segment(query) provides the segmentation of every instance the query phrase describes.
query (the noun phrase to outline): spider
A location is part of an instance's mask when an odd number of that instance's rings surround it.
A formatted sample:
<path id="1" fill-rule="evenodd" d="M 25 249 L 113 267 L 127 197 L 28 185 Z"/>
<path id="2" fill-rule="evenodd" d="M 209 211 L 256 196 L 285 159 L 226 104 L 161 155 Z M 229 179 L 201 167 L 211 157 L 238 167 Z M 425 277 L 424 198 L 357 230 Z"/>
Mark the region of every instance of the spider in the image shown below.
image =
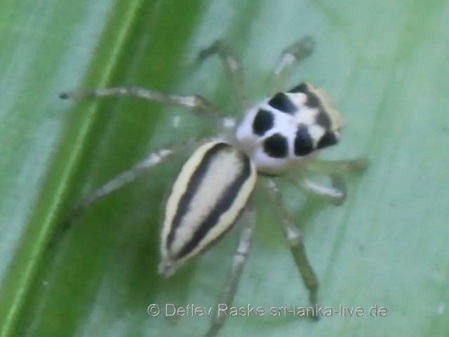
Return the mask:
<path id="1" fill-rule="evenodd" d="M 284 178 L 304 189 L 307 193 L 319 196 L 332 203 L 338 205 L 344 201 L 347 192 L 340 173 L 366 169 L 367 161 L 361 158 L 348 160 L 328 161 L 318 159 L 316 155 L 320 150 L 339 142 L 343 120 L 323 90 L 305 82 L 285 91 L 280 91 L 288 71 L 294 64 L 310 55 L 314 46 L 314 39 L 305 36 L 283 50 L 273 78 L 275 94 L 252 106 L 248 104 L 245 94 L 242 67 L 230 48 L 223 41 L 218 40 L 198 54 L 201 61 L 215 55 L 221 59 L 236 91 L 239 103 L 244 115 L 240 123 L 224 115 L 203 97 L 166 94 L 148 89 L 132 87 L 119 87 L 62 93 L 61 98 L 79 99 L 112 96 L 124 96 L 184 107 L 198 115 L 218 133 L 218 138 L 202 140 L 192 140 L 151 153 L 144 159 L 95 190 L 82 201 L 69 219 L 73 220 L 93 203 L 134 180 L 144 172 L 195 144 L 197 148 L 182 167 L 172 186 L 165 205 L 160 237 L 160 255 L 159 274 L 171 276 L 177 269 L 209 248 L 224 236 L 240 218 L 242 225 L 241 232 L 230 272 L 219 303 L 231 306 L 249 252 L 254 231 L 255 221 L 250 199 L 257 182 L 267 194 L 274 211 L 280 216 L 279 224 L 285 236 L 302 279 L 309 293 L 309 300 L 312 307 L 317 305 L 318 279 L 308 260 L 301 233 L 295 224 L 295 220 L 283 203 L 276 179 Z M 221 315 L 216 311 L 206 335 L 210 337 L 217 334 L 226 320 L 226 315 Z M 331 176 L 332 186 L 323 186 L 306 178 L 307 171 Z"/>

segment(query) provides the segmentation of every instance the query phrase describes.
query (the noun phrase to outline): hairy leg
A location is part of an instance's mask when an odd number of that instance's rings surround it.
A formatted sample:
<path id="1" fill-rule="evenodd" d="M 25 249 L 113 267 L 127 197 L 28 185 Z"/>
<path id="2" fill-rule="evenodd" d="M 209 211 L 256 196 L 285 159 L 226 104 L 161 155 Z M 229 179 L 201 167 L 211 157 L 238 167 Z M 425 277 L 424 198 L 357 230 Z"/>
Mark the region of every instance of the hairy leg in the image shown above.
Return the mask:
<path id="1" fill-rule="evenodd" d="M 241 64 L 234 54 L 231 48 L 225 43 L 221 40 L 217 40 L 208 47 L 202 50 L 199 54 L 199 60 L 202 61 L 216 54 L 222 61 L 228 74 L 232 84 L 235 89 L 235 92 L 239 101 L 239 105 L 243 112 L 248 108 L 248 104 L 244 82 L 243 73 L 243 68 Z"/>
<path id="2" fill-rule="evenodd" d="M 242 272 L 248 256 L 254 232 L 255 224 L 255 215 L 250 205 L 245 212 L 243 220 L 244 221 L 237 249 L 234 255 L 230 274 L 229 275 L 219 302 L 216 308 L 212 322 L 212 323 L 206 335 L 208 337 L 216 336 L 223 325 L 227 317 L 227 314 L 222 314 L 217 310 L 218 306 L 225 307 L 221 309 L 229 308 L 232 304 Z"/>
<path id="3" fill-rule="evenodd" d="M 65 92 L 60 94 L 60 98 L 65 99 L 84 99 L 104 97 L 129 97 L 136 98 L 158 103 L 178 106 L 186 108 L 192 111 L 200 117 L 204 118 L 215 127 L 220 125 L 222 115 L 220 111 L 204 98 L 198 95 L 186 96 L 163 93 L 145 88 L 131 87 L 110 87 L 112 88 L 107 88 L 88 90 L 84 90 Z"/>
<path id="4" fill-rule="evenodd" d="M 317 298 L 319 283 L 318 279 L 309 261 L 307 256 L 302 234 L 295 224 L 292 216 L 289 211 L 285 208 L 283 200 L 278 188 L 275 183 L 274 179 L 268 179 L 263 182 L 271 203 L 275 208 L 282 220 L 278 222 L 283 230 L 286 239 L 290 247 L 291 252 L 294 258 L 295 263 L 305 285 L 309 292 L 309 301 L 312 308 L 314 318 L 316 318 L 314 310 L 317 304 Z"/>
<path id="5" fill-rule="evenodd" d="M 286 89 L 285 87 L 288 75 L 291 71 L 292 67 L 301 61 L 309 56 L 312 52 L 314 48 L 315 43 L 312 37 L 306 36 L 296 41 L 283 50 L 280 57 L 279 61 L 276 67 L 274 72 L 273 83 L 273 92 L 278 92 Z"/>

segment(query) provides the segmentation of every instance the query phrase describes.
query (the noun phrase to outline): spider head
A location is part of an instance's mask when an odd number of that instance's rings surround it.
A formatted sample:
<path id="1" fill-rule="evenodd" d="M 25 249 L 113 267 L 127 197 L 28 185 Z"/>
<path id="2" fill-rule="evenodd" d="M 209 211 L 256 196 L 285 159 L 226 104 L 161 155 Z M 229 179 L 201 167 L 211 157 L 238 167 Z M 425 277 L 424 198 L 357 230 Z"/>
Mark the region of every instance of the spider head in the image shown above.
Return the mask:
<path id="1" fill-rule="evenodd" d="M 280 92 L 248 110 L 242 121 L 236 129 L 236 135 L 237 144 L 254 162 L 258 171 L 262 173 L 276 175 L 284 173 L 321 149 L 338 143 L 342 126 L 341 116 L 331 103 L 324 91 L 307 83 L 302 83 L 286 92 Z"/>

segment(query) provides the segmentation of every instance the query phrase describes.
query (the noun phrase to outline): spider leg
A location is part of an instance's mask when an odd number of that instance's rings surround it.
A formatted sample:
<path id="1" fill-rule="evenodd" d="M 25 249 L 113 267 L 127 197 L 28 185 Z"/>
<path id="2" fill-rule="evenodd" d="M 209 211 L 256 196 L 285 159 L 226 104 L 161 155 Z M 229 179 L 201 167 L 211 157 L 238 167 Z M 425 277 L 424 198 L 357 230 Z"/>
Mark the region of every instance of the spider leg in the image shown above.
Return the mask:
<path id="1" fill-rule="evenodd" d="M 222 311 L 228 312 L 226 311 L 232 304 L 242 272 L 248 256 L 254 233 L 255 223 L 255 215 L 250 205 L 248 205 L 244 214 L 243 225 L 237 249 L 234 255 L 231 269 L 219 302 L 216 308 L 211 325 L 206 335 L 208 337 L 216 336 L 219 331 L 222 327 L 228 315 Z"/>
<path id="2" fill-rule="evenodd" d="M 169 94 L 164 93 L 145 88 L 133 87 L 112 87 L 108 88 L 65 92 L 60 94 L 60 98 L 65 99 L 83 99 L 103 97 L 129 97 L 141 99 L 158 103 L 178 106 L 186 108 L 192 111 L 200 117 L 204 117 L 215 126 L 219 126 L 221 122 L 221 118 L 222 114 L 216 107 L 203 97 L 198 95 L 188 96 Z"/>
<path id="3" fill-rule="evenodd" d="M 312 53 L 315 43 L 312 37 L 306 36 L 296 41 L 283 50 L 280 56 L 280 58 L 274 72 L 273 83 L 273 92 L 278 92 L 285 89 L 285 82 L 287 81 L 287 77 L 293 66 L 297 63 L 308 57 Z"/>
<path id="4" fill-rule="evenodd" d="M 328 175 L 336 174 L 354 172 L 362 172 L 368 168 L 369 164 L 369 160 L 366 158 L 353 158 L 355 159 L 339 160 L 322 160 L 320 159 L 312 160 L 306 164 L 306 169 L 312 172 L 320 174 L 330 174 Z"/>
<path id="5" fill-rule="evenodd" d="M 310 195 L 317 196 L 332 204 L 337 205 L 341 205 L 344 201 L 346 199 L 347 191 L 345 182 L 341 176 L 333 173 L 330 177 L 331 177 L 332 186 L 325 186 L 317 183 L 305 177 L 301 176 L 297 179 L 291 178 L 287 178 L 289 181 L 303 190 Z"/>
<path id="6" fill-rule="evenodd" d="M 284 206 L 283 200 L 278 188 L 273 179 L 264 180 L 264 186 L 268 194 L 271 203 L 283 220 L 278 222 L 283 230 L 286 239 L 290 247 L 296 265 L 304 283 L 309 292 L 309 301 L 312 308 L 313 317 L 317 318 L 315 310 L 317 303 L 317 298 L 319 283 L 318 279 L 308 259 L 303 239 L 303 235 L 294 222 L 292 216 Z"/>
<path id="7" fill-rule="evenodd" d="M 49 246 L 54 246 L 71 227 L 75 220 L 81 216 L 84 212 L 88 208 L 97 201 L 107 196 L 126 185 L 133 182 L 141 175 L 151 168 L 169 159 L 173 154 L 204 140 L 199 140 L 197 139 L 186 142 L 186 143 L 174 145 L 151 153 L 143 160 L 136 163 L 128 169 L 120 173 L 104 184 L 96 189 L 83 199 L 69 214 L 58 228 L 50 241 Z"/>
<path id="8" fill-rule="evenodd" d="M 233 53 L 232 49 L 221 40 L 217 40 L 208 47 L 199 52 L 198 58 L 201 62 L 213 55 L 217 55 L 222 61 L 228 74 L 232 84 L 235 89 L 236 94 L 240 104 L 240 108 L 244 111 L 248 108 L 248 101 L 246 95 L 246 91 L 244 83 L 243 74 L 243 68 L 240 62 Z"/>
<path id="9" fill-rule="evenodd" d="M 347 194 L 346 184 L 342 176 L 343 173 L 354 172 L 362 172 L 369 166 L 369 161 L 365 158 L 354 158 L 356 159 L 342 160 L 324 160 L 314 159 L 304 165 L 306 165 L 305 169 L 311 173 L 328 175 L 331 180 L 332 186 L 325 186 L 317 183 L 300 174 L 299 179 L 295 179 L 295 177 L 287 177 L 288 180 L 305 191 L 307 193 L 321 198 L 335 205 L 340 205 L 345 201 Z"/>

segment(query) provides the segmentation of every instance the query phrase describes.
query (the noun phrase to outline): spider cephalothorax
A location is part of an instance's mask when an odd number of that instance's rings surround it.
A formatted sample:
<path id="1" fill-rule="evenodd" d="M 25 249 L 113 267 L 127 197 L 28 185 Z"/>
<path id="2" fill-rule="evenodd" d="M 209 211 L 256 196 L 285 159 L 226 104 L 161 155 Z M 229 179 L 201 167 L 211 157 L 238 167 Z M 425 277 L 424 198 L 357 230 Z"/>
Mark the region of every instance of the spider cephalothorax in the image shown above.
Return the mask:
<path id="1" fill-rule="evenodd" d="M 338 111 L 333 107 L 324 91 L 316 88 L 308 83 L 302 83 L 286 92 L 280 92 L 262 102 L 249 110 L 238 127 L 236 133 L 236 138 L 239 146 L 254 162 L 259 172 L 273 174 L 280 174 L 290 169 L 303 159 L 318 150 L 335 144 L 339 141 L 342 122 Z"/>

